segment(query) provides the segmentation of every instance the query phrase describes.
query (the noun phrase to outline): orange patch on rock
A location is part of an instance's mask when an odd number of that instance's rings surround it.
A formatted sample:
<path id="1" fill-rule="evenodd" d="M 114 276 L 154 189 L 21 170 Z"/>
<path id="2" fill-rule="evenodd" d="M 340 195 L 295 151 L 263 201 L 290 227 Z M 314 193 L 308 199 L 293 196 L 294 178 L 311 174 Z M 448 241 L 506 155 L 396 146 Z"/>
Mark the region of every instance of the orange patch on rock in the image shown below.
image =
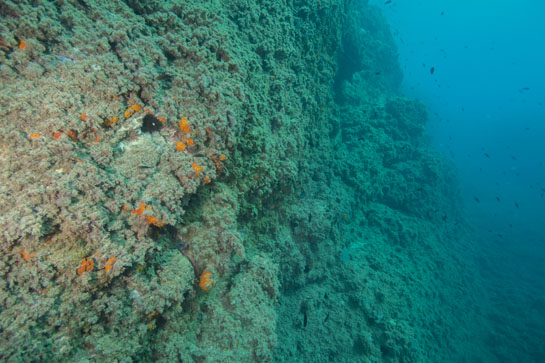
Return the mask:
<path id="1" fill-rule="evenodd" d="M 182 132 L 186 133 L 190 133 L 191 131 L 191 130 L 188 123 L 188 118 L 183 116 L 179 123 L 179 126 Z"/>
<path id="2" fill-rule="evenodd" d="M 94 267 L 94 261 L 90 258 L 84 258 L 80 266 L 77 270 L 78 275 L 80 275 L 86 272 L 92 271 Z"/>
<path id="3" fill-rule="evenodd" d="M 179 151 L 184 151 L 186 149 L 186 145 L 183 142 L 179 141 L 176 144 L 176 150 Z"/>
<path id="4" fill-rule="evenodd" d="M 200 277 L 199 284 L 200 288 L 205 291 L 207 291 L 211 289 L 214 285 L 213 281 L 212 280 L 212 274 L 209 270 L 204 270 Z"/>

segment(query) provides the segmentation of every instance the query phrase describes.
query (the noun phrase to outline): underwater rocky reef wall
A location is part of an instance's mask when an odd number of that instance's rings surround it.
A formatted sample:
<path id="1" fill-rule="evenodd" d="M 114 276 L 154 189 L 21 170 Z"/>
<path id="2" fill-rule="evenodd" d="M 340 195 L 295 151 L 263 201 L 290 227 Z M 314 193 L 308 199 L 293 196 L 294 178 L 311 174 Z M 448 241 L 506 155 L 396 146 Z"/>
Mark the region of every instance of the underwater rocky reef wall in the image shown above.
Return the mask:
<path id="1" fill-rule="evenodd" d="M 386 23 L 377 11 L 365 3 L 347 0 L 213 1 L 28 1 L 3 1 L 0 5 L 0 206 L 0 357 L 4 360 L 70 360 L 222 362 L 229 361 L 435 361 L 446 356 L 463 355 L 465 341 L 456 330 L 471 287 L 465 261 L 457 261 L 456 250 L 465 246 L 457 236 L 457 196 L 450 167 L 426 147 L 423 134 L 427 114 L 421 104 L 397 93 L 401 77 L 395 48 Z"/>

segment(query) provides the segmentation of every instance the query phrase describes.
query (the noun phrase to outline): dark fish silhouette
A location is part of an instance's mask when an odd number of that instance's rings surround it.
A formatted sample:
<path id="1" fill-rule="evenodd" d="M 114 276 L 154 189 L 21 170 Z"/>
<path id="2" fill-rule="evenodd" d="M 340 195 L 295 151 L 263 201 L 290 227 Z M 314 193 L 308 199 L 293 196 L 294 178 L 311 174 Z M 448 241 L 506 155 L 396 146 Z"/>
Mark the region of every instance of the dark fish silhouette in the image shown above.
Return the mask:
<path id="1" fill-rule="evenodd" d="M 478 203 L 480 203 L 480 201 L 478 197 L 474 196 L 474 200 Z"/>
<path id="2" fill-rule="evenodd" d="M 384 4 L 386 5 L 392 3 L 392 0 L 387 0 L 387 2 L 386 0 Z"/>
<path id="3" fill-rule="evenodd" d="M 434 74 L 435 69 L 436 68 L 432 67 L 430 69 L 430 74 Z"/>
<path id="4" fill-rule="evenodd" d="M 490 158 L 489 154 L 488 153 L 484 153 L 484 156 L 488 158 Z"/>
<path id="5" fill-rule="evenodd" d="M 517 209 L 518 207 L 519 209 L 519 204 L 516 202 L 514 202 L 514 203 Z"/>
<path id="6" fill-rule="evenodd" d="M 501 197 L 496 196 L 496 199 L 499 203 L 501 201 L 500 198 Z"/>

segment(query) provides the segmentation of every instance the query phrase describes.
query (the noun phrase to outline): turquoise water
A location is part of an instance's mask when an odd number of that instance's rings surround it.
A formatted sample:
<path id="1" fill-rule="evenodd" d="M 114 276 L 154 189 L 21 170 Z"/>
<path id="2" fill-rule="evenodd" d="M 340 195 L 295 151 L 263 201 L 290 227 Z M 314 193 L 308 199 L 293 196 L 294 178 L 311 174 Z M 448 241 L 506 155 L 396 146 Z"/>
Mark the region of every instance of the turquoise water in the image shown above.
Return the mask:
<path id="1" fill-rule="evenodd" d="M 545 219 L 544 187 L 545 173 L 543 162 L 545 129 L 542 122 L 545 118 L 544 98 L 545 72 L 542 65 L 545 61 L 543 47 L 545 32 L 542 16 L 545 9 L 540 1 L 507 2 L 487 1 L 480 2 L 456 1 L 431 2 L 421 1 L 416 3 L 400 2 L 389 4 L 379 3 L 391 25 L 400 51 L 400 60 L 405 76 L 403 87 L 407 93 L 425 101 L 430 113 L 429 129 L 435 146 L 455 163 L 458 172 L 461 194 L 479 258 L 478 265 L 479 278 L 484 282 L 489 301 L 482 309 L 491 327 L 485 345 L 500 362 L 540 362 L 545 360 L 542 332 L 545 320 L 544 295 L 545 236 L 542 226 Z M 413 26 L 415 16 L 420 20 L 418 26 Z M 435 73 L 428 72 L 433 65 Z"/>
<path id="2" fill-rule="evenodd" d="M 443 126 L 439 117 L 471 121 L 440 107 L 446 98 L 460 106 L 452 96 L 429 86 L 456 82 L 433 56 L 426 60 L 425 77 L 411 68 L 411 42 L 401 43 L 402 4 L 339 0 L 261 1 L 5 1 L 0 3 L 0 206 L 0 359 L 6 361 L 243 362 L 541 362 L 543 317 L 542 254 L 538 253 L 540 204 L 536 204 L 530 224 L 528 201 L 518 198 L 515 186 L 502 194 L 501 218 L 489 213 L 498 206 L 481 178 L 476 189 L 473 167 L 486 167 L 486 175 L 500 175 L 506 167 L 490 144 L 482 151 L 487 165 L 467 163 L 459 152 L 482 146 L 457 139 L 445 147 L 443 136 L 457 128 Z M 502 230 L 487 234 L 490 225 L 512 220 L 514 202 L 519 200 L 512 235 Z M 542 102 L 523 88 L 516 102 Z M 535 233 L 521 246 L 523 226 Z M 484 110 L 476 106 L 466 106 L 473 116 Z M 500 188 L 513 182 L 502 178 Z M 440 103 L 429 102 L 435 92 Z M 525 182 L 539 178 L 527 174 Z"/>

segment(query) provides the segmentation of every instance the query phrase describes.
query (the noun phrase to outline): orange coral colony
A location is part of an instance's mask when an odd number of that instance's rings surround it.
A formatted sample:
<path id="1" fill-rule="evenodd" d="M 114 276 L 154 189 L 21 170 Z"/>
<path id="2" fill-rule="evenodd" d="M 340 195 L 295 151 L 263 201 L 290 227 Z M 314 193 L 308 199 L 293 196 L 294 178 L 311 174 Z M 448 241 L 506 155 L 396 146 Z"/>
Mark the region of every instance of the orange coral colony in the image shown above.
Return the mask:
<path id="1" fill-rule="evenodd" d="M 193 163 L 192 166 L 195 171 L 197 176 L 199 176 L 199 173 L 203 171 L 204 170 L 203 167 L 198 165 L 199 164 Z"/>
<path id="2" fill-rule="evenodd" d="M 139 113 L 142 112 L 142 109 L 140 105 L 138 105 L 136 104 L 131 106 L 127 109 L 132 110 Z"/>
<path id="3" fill-rule="evenodd" d="M 188 123 L 188 118 L 183 116 L 179 123 L 179 126 L 182 132 L 186 133 L 190 133 L 191 131 L 191 130 Z"/>
<path id="4" fill-rule="evenodd" d="M 193 146 L 195 145 L 193 140 L 192 138 L 188 138 L 184 136 L 182 136 L 183 141 L 187 143 L 188 146 Z"/>
<path id="5" fill-rule="evenodd" d="M 22 256 L 24 260 L 28 261 L 33 257 L 36 255 L 34 253 L 30 253 L 30 254 L 25 250 L 24 249 L 21 253 L 21 257 Z"/>
<path id="6" fill-rule="evenodd" d="M 77 270 L 78 275 L 80 275 L 84 272 L 92 271 L 94 267 L 94 261 L 90 258 L 84 258 L 82 261 L 81 265 Z"/>
<path id="7" fill-rule="evenodd" d="M 199 284 L 200 288 L 205 291 L 207 291 L 211 289 L 214 285 L 213 281 L 211 280 L 212 278 L 212 274 L 209 270 L 204 270 L 200 277 Z"/>
<path id="8" fill-rule="evenodd" d="M 148 224 L 152 224 L 158 227 L 163 227 L 164 225 L 163 223 L 156 218 L 152 216 L 145 216 L 146 219 Z"/>
<path id="9" fill-rule="evenodd" d="M 142 216 L 143 213 L 146 206 L 145 204 L 141 204 L 138 208 L 131 211 L 132 214 L 139 214 L 137 215 Z M 149 209 L 148 207 L 147 209 Z"/>
<path id="10" fill-rule="evenodd" d="M 114 263 L 117 261 L 117 258 L 111 258 L 106 262 L 105 269 L 106 273 L 108 271 L 112 268 Z"/>
<path id="11" fill-rule="evenodd" d="M 126 119 L 130 117 L 136 112 L 140 113 L 141 111 L 142 113 L 142 108 L 140 105 L 136 105 L 136 104 L 127 108 L 127 109 L 124 113 L 125 120 Z"/>
<path id="12" fill-rule="evenodd" d="M 144 216 L 148 224 L 152 224 L 158 227 L 163 227 L 164 223 L 159 220 L 155 217 L 147 215 L 143 215 L 144 211 L 147 210 L 151 210 L 151 205 L 141 204 L 140 205 L 137 209 L 130 210 L 132 214 L 136 214 L 139 216 Z M 128 210 L 128 206 L 123 206 L 122 210 L 124 211 Z"/>
<path id="13" fill-rule="evenodd" d="M 186 145 L 183 142 L 179 141 L 176 144 L 176 150 L 179 151 L 184 151 L 186 149 Z"/>
<path id="14" fill-rule="evenodd" d="M 118 120 L 119 118 L 116 116 L 114 116 L 109 120 L 104 121 L 103 126 L 106 127 L 110 127 L 114 125 Z"/>

